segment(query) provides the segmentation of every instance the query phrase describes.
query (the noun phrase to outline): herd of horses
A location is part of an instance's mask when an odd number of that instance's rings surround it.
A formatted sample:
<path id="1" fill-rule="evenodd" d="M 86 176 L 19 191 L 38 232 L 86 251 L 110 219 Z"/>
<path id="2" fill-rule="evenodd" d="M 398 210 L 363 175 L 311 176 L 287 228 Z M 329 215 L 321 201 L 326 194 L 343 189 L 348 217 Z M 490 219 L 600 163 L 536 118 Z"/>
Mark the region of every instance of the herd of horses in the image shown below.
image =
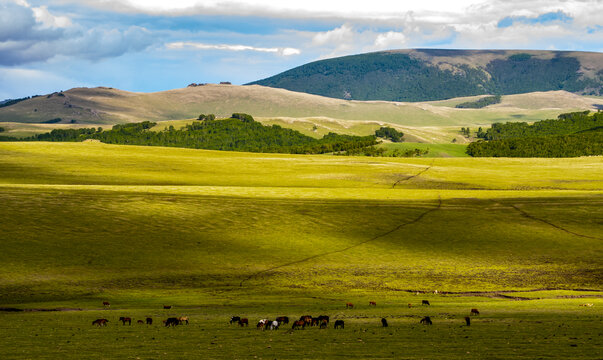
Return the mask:
<path id="1" fill-rule="evenodd" d="M 330 317 L 326 315 L 322 315 L 315 317 L 308 315 L 303 315 L 297 320 L 292 322 L 291 330 L 305 329 L 307 327 L 317 327 L 321 329 L 325 329 L 329 327 Z M 260 319 L 257 323 L 256 328 L 262 330 L 277 330 L 284 324 L 289 324 L 290 321 L 288 316 L 278 316 L 275 320 L 265 319 Z M 189 324 L 189 316 L 182 316 L 180 317 L 170 317 L 163 321 L 163 325 L 166 327 Z M 241 327 L 249 327 L 249 319 L 238 316 L 231 316 L 229 324 L 237 324 Z M 471 320 L 470 316 L 477 315 L 481 315 L 477 308 L 472 308 L 469 316 L 464 317 L 466 325 L 470 326 Z M 102 318 L 93 321 L 92 324 L 99 327 L 106 326 L 109 320 Z M 334 322 L 333 329 L 345 329 L 345 324 L 344 320 L 339 319 Z M 425 316 L 420 320 L 419 324 L 429 325 L 433 324 L 430 316 Z M 120 317 L 118 321 L 122 321 L 122 325 L 131 325 L 133 319 L 129 317 Z M 145 321 L 141 320 L 136 321 L 139 324 L 153 325 L 153 319 L 150 317 L 146 317 Z M 345 305 L 346 309 L 354 309 L 354 303 L 347 302 Z M 422 300 L 421 306 L 431 306 L 429 300 Z M 388 323 L 385 318 L 381 318 L 382 327 L 388 327 Z M 375 301 L 369 301 L 369 306 L 377 307 L 377 305 Z M 102 306 L 109 307 L 109 302 L 104 301 Z M 163 308 L 168 310 L 172 307 L 164 305 Z M 413 304 L 409 303 L 407 307 L 411 308 Z"/>

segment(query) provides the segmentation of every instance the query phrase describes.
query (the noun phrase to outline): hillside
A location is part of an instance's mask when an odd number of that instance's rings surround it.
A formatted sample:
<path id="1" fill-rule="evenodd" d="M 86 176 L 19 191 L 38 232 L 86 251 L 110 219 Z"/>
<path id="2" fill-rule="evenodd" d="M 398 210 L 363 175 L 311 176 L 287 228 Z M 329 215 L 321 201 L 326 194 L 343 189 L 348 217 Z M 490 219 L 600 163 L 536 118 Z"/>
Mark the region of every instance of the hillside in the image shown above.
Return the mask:
<path id="1" fill-rule="evenodd" d="M 212 113 L 224 118 L 235 112 L 250 113 L 256 118 L 286 119 L 278 124 L 295 123 L 297 119 L 312 122 L 311 118 L 320 118 L 318 122 L 340 123 L 347 127 L 363 124 L 347 122 L 351 120 L 366 122 L 389 123 L 407 126 L 447 126 L 488 125 L 494 122 L 511 121 L 535 121 L 555 117 L 561 113 L 590 109 L 594 110 L 603 103 L 601 98 L 580 96 L 563 91 L 503 96 L 500 103 L 480 109 L 456 109 L 456 104 L 477 99 L 481 96 L 433 102 L 408 103 L 377 101 L 348 101 L 255 85 L 251 86 L 207 85 L 152 93 L 135 93 L 109 88 L 78 88 L 21 101 L 13 105 L 0 108 L 0 122 L 12 124 L 2 125 L 9 131 L 34 132 L 37 127 L 45 129 L 49 126 L 78 127 L 85 123 L 98 125 L 148 121 L 153 122 L 196 118 L 201 113 Z M 48 124 L 49 120 L 61 118 L 58 123 Z M 26 127 L 14 125 L 20 123 L 32 124 Z"/>
<path id="2" fill-rule="evenodd" d="M 514 94 L 541 91 L 563 90 L 580 94 L 603 95 L 603 53 L 548 51 L 506 50 L 464 50 L 410 49 L 369 53 L 322 60 L 303 65 L 268 78 L 250 83 L 342 99 L 402 101 L 426 101 L 485 94 Z"/>

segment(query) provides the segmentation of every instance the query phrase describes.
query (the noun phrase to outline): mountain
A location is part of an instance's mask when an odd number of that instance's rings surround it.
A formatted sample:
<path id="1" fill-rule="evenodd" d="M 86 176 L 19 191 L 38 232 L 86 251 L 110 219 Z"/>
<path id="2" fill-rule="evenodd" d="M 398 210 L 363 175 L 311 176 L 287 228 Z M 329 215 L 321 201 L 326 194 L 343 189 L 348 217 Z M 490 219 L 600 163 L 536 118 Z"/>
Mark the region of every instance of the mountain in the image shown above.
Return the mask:
<path id="1" fill-rule="evenodd" d="M 515 94 L 540 91 L 562 90 L 585 95 L 603 95 L 603 53 L 588 52 L 505 50 L 466 50 L 412 49 L 376 52 L 322 60 L 303 65 L 268 78 L 251 83 L 336 98 L 360 100 L 413 101 L 426 101 L 487 94 Z"/>
<path id="2" fill-rule="evenodd" d="M 0 107 L 0 122 L 4 122 L 52 125 L 61 124 L 111 124 L 146 121 L 160 121 L 197 118 L 200 113 L 212 113 L 219 117 L 227 117 L 236 112 L 248 113 L 259 119 L 263 117 L 301 118 L 318 117 L 342 120 L 374 121 L 413 126 L 433 126 L 483 124 L 505 121 L 534 121 L 557 117 L 561 113 L 590 109 L 594 110 L 603 103 L 601 98 L 580 96 L 563 91 L 503 96 L 500 103 L 488 106 L 482 109 L 456 109 L 456 105 L 463 102 L 475 100 L 481 97 L 462 98 L 442 101 L 410 103 L 377 101 L 349 101 L 255 85 L 251 86 L 207 85 L 152 93 L 135 93 L 105 87 L 93 88 L 75 88 L 67 91 L 33 97 L 5 107 Z"/>

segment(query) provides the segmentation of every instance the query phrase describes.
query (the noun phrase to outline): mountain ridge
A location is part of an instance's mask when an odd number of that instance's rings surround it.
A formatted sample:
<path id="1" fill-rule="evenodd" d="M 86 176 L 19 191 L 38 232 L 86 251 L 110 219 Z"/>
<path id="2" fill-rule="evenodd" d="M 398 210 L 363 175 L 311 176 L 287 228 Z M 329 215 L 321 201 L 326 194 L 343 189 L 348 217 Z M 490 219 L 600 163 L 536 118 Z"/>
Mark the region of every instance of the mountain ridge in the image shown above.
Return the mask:
<path id="1" fill-rule="evenodd" d="M 431 101 L 458 97 L 490 94 L 505 95 L 538 91 L 564 90 L 580 94 L 593 95 L 603 95 L 603 54 L 594 52 L 531 50 L 466 50 L 444 49 L 400 49 L 360 54 L 315 61 L 251 83 L 336 98 L 352 100 Z"/>

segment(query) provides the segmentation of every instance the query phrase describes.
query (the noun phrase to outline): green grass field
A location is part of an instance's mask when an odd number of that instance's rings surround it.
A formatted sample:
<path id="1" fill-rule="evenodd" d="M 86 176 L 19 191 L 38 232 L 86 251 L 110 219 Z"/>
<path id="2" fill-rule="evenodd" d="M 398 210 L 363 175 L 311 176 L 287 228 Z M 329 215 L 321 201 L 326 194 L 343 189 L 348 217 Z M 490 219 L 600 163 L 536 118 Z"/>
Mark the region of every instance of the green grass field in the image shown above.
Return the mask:
<path id="1" fill-rule="evenodd" d="M 92 143 L 0 143 L 0 307 L 27 309 L 82 309 L 77 311 L 0 313 L 1 358 L 374 358 L 578 358 L 600 359 L 603 306 L 603 230 L 601 226 L 603 198 L 603 157 L 563 159 L 421 158 L 380 158 L 238 153 L 171 148 L 120 146 Z M 347 321 L 345 330 L 258 331 L 253 327 L 259 318 L 324 314 Z M 117 325 L 119 316 L 154 317 L 155 325 Z M 190 315 L 192 325 L 173 328 L 161 327 L 162 318 Z M 250 329 L 241 329 L 227 324 L 232 314 L 250 318 Z M 111 321 L 106 329 L 91 327 L 91 321 L 104 316 Z M 462 326 L 472 307 L 481 310 L 470 327 Z M 430 315 L 435 325 L 419 326 L 419 318 Z M 391 327 L 380 329 L 380 317 L 387 317 Z M 102 301 L 111 301 L 111 310 L 102 309 Z M 429 299 L 431 307 L 420 307 L 421 299 Z M 347 301 L 357 304 L 353 310 L 344 309 Z M 370 299 L 379 304 L 374 308 L 367 306 Z M 172 310 L 163 310 L 161 305 L 174 305 Z"/>

